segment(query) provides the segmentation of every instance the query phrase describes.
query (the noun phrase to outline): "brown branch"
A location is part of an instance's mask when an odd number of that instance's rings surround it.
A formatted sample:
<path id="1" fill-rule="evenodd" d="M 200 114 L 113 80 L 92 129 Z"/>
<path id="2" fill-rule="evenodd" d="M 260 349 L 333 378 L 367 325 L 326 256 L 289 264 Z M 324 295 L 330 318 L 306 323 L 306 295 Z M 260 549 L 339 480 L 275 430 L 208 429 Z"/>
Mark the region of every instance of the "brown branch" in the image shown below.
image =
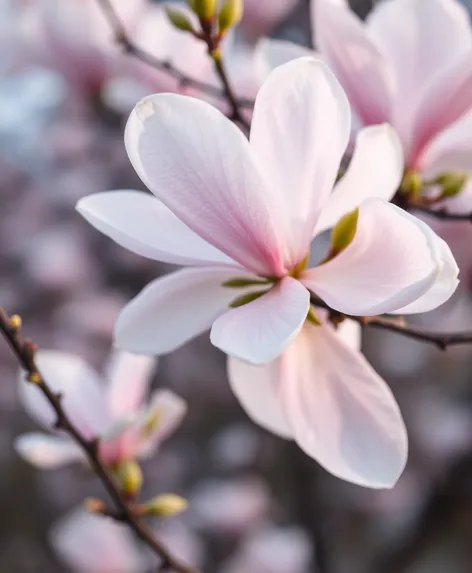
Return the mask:
<path id="1" fill-rule="evenodd" d="M 35 362 L 35 356 L 36 346 L 31 342 L 23 338 L 20 333 L 21 327 L 13 321 L 4 310 L 0 308 L 0 331 L 8 343 L 22 368 L 26 371 L 30 380 L 43 394 L 53 409 L 57 417 L 55 427 L 64 431 L 82 448 L 92 468 L 103 484 L 115 506 L 121 518 L 136 534 L 161 560 L 161 570 L 173 570 L 179 573 L 200 573 L 198 569 L 184 563 L 170 553 L 168 549 L 155 537 L 151 529 L 143 520 L 136 517 L 132 508 L 121 491 L 109 469 L 100 458 L 98 451 L 98 441 L 85 438 L 70 419 L 62 406 L 62 400 L 61 395 L 54 392 L 47 383 L 41 374 Z"/>
<path id="2" fill-rule="evenodd" d="M 320 299 L 312 294 L 311 303 L 316 307 L 323 308 L 329 311 L 331 317 L 335 322 L 347 318 L 357 322 L 363 326 L 393 332 L 409 338 L 434 345 L 441 350 L 445 350 L 451 346 L 466 344 L 472 344 L 472 332 L 448 333 L 432 332 L 406 324 L 402 318 L 388 318 L 380 316 L 370 317 L 363 317 L 348 315 L 335 311 Z"/>
<path id="3" fill-rule="evenodd" d="M 461 214 L 448 212 L 446 209 L 440 209 L 436 210 L 431 208 L 427 206 L 413 204 L 408 205 L 408 209 L 416 211 L 440 220 L 453 221 L 457 221 L 472 222 L 472 213 L 465 213 Z"/>
<path id="4" fill-rule="evenodd" d="M 178 69 L 167 60 L 163 60 L 140 48 L 130 39 L 123 24 L 114 7 L 111 0 L 96 0 L 108 21 L 114 33 L 116 42 L 122 47 L 127 54 L 137 59 L 155 69 L 166 73 L 174 78 L 183 86 L 190 86 L 203 93 L 221 100 L 227 100 L 230 105 L 232 112 L 232 119 L 239 122 L 244 126 L 245 120 L 240 111 L 243 108 L 252 108 L 254 105 L 254 101 L 247 99 L 236 99 L 229 85 L 226 75 L 223 69 L 223 74 L 217 70 L 223 84 L 223 89 L 217 87 L 209 83 L 198 80 L 186 74 Z"/>

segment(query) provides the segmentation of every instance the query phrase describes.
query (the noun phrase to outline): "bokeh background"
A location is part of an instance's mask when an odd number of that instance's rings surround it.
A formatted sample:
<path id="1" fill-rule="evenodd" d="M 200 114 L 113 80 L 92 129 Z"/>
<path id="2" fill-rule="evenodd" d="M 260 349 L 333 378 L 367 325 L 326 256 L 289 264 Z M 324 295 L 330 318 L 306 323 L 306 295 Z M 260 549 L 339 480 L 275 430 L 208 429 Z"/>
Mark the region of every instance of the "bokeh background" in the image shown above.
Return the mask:
<path id="1" fill-rule="evenodd" d="M 391 386 L 404 412 L 410 436 L 411 450 L 408 466 L 397 486 L 388 492 L 366 490 L 337 480 L 301 453 L 296 446 L 268 434 L 248 421 L 226 383 L 225 358 L 205 336 L 160 359 L 154 386 L 171 388 L 190 403 L 189 413 L 180 430 L 145 467 L 147 494 L 174 491 L 190 499 L 190 508 L 183 516 L 156 523 L 156 531 L 178 553 L 208 573 L 309 573 L 321 562 L 326 573 L 472 573 L 472 348 L 454 348 L 445 353 L 396 335 L 377 331 L 365 333 L 365 354 Z M 0 0 L 0 305 L 23 317 L 26 333 L 42 347 L 65 350 L 84 357 L 100 370 L 110 350 L 113 324 L 122 306 L 148 282 L 170 268 L 126 252 L 90 227 L 73 209 L 76 201 L 87 194 L 113 188 L 142 188 L 127 159 L 123 143 L 124 112 L 97 105 L 96 94 L 84 94 L 39 56 L 26 21 L 31 4 L 42 0 Z M 51 527 L 89 496 L 102 496 L 101 484 L 86 472 L 73 467 L 44 473 L 33 469 L 16 455 L 11 444 L 17 435 L 37 428 L 22 410 L 17 391 L 16 364 L 6 345 L 0 342 L 0 573 L 64 572 L 72 565 L 59 560 L 50 540 Z M 449 241 L 462 267 L 461 289 L 444 308 L 416 321 L 443 330 L 471 329 L 472 227 L 464 222 L 437 228 Z M 308 2 L 301 0 L 296 9 L 273 30 L 273 35 L 309 45 Z M 366 0 L 351 0 L 351 5 L 364 17 L 372 4 Z M 86 573 L 111 573 L 103 564 Z"/>

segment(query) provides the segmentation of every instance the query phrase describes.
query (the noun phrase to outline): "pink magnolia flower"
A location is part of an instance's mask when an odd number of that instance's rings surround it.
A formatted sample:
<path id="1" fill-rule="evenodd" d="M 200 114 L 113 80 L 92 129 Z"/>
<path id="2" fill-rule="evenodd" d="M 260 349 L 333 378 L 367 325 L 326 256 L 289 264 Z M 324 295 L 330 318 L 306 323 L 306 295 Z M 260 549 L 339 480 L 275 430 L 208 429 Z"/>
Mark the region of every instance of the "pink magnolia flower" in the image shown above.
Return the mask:
<path id="1" fill-rule="evenodd" d="M 52 67 L 59 70 L 73 87 L 82 91 L 94 92 L 100 89 L 105 81 L 119 69 L 123 57 L 119 48 L 116 44 L 110 24 L 96 0 L 34 0 L 26 12 L 25 19 L 31 47 L 36 56 Z M 132 33 L 146 0 L 113 0 L 113 5 L 129 33 Z"/>
<path id="2" fill-rule="evenodd" d="M 90 439 L 96 437 L 100 438 L 100 454 L 108 464 L 114 465 L 123 461 L 146 457 L 152 454 L 163 440 L 178 426 L 186 410 L 185 402 L 170 391 L 160 390 L 153 393 L 148 403 L 145 402 L 151 380 L 151 373 L 155 366 L 155 360 L 148 357 L 116 352 L 108 367 L 106 382 L 88 365 L 80 358 L 63 352 L 40 350 L 37 354 L 38 367 L 53 390 L 62 394 L 63 405 L 68 415 L 84 436 Z M 30 433 L 20 436 L 15 443 L 15 447 L 21 456 L 34 465 L 45 468 L 55 468 L 70 462 L 85 461 L 84 454 L 69 437 L 59 432 L 54 434 Z M 38 389 L 26 381 L 25 374 L 21 371 L 19 381 L 20 397 L 29 415 L 47 429 L 51 431 L 55 422 L 55 416 L 50 406 Z"/>
<path id="3" fill-rule="evenodd" d="M 121 245 L 149 258 L 190 267 L 151 282 L 121 313 L 115 329 L 117 346 L 149 354 L 169 353 L 211 327 L 211 341 L 230 356 L 255 365 L 272 363 L 254 371 L 252 391 L 267 398 L 267 417 L 272 416 L 273 405 L 264 376 L 271 379 L 285 410 L 286 424 L 272 430 L 296 439 L 303 449 L 338 476 L 373 487 L 392 486 L 403 467 L 407 451 L 404 428 L 396 403 L 387 387 L 360 356 L 338 340 L 329 322 L 317 327 L 308 322 L 311 290 L 334 310 L 351 315 L 422 312 L 440 306 L 456 290 L 458 269 L 448 247 L 426 224 L 388 202 L 404 174 L 401 146 L 392 128 L 384 125 L 361 130 L 349 169 L 332 192 L 351 129 L 349 106 L 343 90 L 324 62 L 304 57 L 277 68 L 266 81 L 256 100 L 250 141 L 219 111 L 202 101 L 173 94 L 153 95 L 141 101 L 130 116 L 124 137 L 132 165 L 156 197 L 133 191 L 103 192 L 80 200 L 77 209 L 93 225 Z M 306 262 L 313 237 L 333 226 L 352 209 L 359 209 L 353 240 L 336 255 L 307 270 Z M 237 374 L 230 372 L 233 385 L 238 384 Z M 243 390 L 235 389 L 244 404 Z M 285 390 L 276 382 L 284 379 Z M 326 433 L 318 430 L 326 423 Z"/>
<path id="4" fill-rule="evenodd" d="M 250 36 L 257 37 L 268 34 L 283 20 L 290 14 L 299 2 L 299 0 L 244 0 L 244 15 L 242 25 Z"/>
<path id="5" fill-rule="evenodd" d="M 92 515 L 81 509 L 73 512 L 55 524 L 50 535 L 52 546 L 62 561 L 73 571 L 77 573 L 141 573 L 146 570 L 150 563 L 144 552 L 140 551 L 128 527 L 101 516 Z"/>

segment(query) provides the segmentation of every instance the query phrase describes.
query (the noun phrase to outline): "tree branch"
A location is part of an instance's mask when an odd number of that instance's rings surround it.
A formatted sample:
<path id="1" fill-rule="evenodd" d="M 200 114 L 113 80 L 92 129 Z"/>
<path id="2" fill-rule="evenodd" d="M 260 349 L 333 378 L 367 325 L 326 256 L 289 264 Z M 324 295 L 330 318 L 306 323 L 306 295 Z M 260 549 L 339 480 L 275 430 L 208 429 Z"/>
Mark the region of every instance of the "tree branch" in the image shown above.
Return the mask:
<path id="1" fill-rule="evenodd" d="M 121 517 L 121 521 L 125 522 L 136 534 L 161 560 L 161 570 L 173 570 L 179 573 L 201 573 L 198 569 L 184 563 L 170 553 L 168 549 L 155 537 L 150 527 L 141 519 L 137 517 L 117 484 L 113 476 L 98 454 L 98 441 L 85 438 L 70 419 L 63 408 L 61 395 L 54 392 L 47 383 L 41 374 L 35 362 L 36 346 L 30 341 L 23 338 L 20 333 L 21 325 L 15 323 L 1 307 L 0 309 L 0 331 L 8 343 L 22 368 L 26 371 L 32 383 L 41 391 L 53 409 L 57 417 L 55 427 L 64 431 L 82 448 L 92 468 L 103 484 Z"/>
<path id="2" fill-rule="evenodd" d="M 461 214 L 457 213 L 451 213 L 444 209 L 435 210 L 427 206 L 419 205 L 413 203 L 408 206 L 408 210 L 413 210 L 424 214 L 440 220 L 472 222 L 472 213 L 465 213 Z"/>
<path id="3" fill-rule="evenodd" d="M 466 344 L 472 344 L 472 331 L 457 333 L 448 333 L 432 332 L 406 324 L 402 318 L 388 318 L 379 316 L 371 317 L 364 317 L 345 315 L 332 309 L 320 299 L 314 295 L 311 295 L 311 302 L 314 306 L 328 310 L 332 319 L 338 321 L 347 318 L 356 322 L 365 327 L 380 329 L 396 333 L 409 338 L 434 345 L 441 350 L 445 350 L 451 346 Z"/>
<path id="4" fill-rule="evenodd" d="M 127 54 L 141 61 L 154 69 L 165 72 L 174 78 L 184 86 L 191 86 L 203 93 L 221 100 L 227 100 L 232 111 L 232 119 L 239 121 L 243 126 L 246 122 L 240 111 L 243 108 L 251 109 L 254 105 L 254 101 L 247 99 L 237 99 L 232 92 L 227 79 L 226 74 L 223 68 L 223 73 L 217 69 L 218 74 L 222 81 L 223 85 L 223 89 L 217 87 L 209 83 L 198 80 L 186 74 L 175 67 L 168 60 L 163 60 L 140 48 L 130 39 L 123 24 L 114 7 L 111 0 L 96 0 L 113 30 L 116 42 L 121 46 Z"/>

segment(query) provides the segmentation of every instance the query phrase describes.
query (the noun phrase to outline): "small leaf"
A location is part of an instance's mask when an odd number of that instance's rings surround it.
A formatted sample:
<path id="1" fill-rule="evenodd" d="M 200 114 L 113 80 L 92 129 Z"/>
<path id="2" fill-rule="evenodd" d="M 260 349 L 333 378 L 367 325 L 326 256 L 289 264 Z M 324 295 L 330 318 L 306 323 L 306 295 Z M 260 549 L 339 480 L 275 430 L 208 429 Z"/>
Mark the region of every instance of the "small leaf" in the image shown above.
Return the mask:
<path id="1" fill-rule="evenodd" d="M 242 288 L 250 286 L 264 285 L 269 283 L 268 279 L 259 279 L 261 280 L 256 279 L 234 278 L 235 279 L 230 279 L 224 282 L 222 286 L 230 288 Z"/>
<path id="2" fill-rule="evenodd" d="M 249 293 L 244 294 L 236 298 L 230 305 L 231 308 L 237 308 L 243 306 L 252 302 L 256 300 L 264 295 L 269 291 L 266 290 L 264 291 L 260 291 Z"/>
<path id="3" fill-rule="evenodd" d="M 342 251 L 351 243 L 354 238 L 356 233 L 359 214 L 359 210 L 358 208 L 343 216 L 334 228 L 332 232 L 332 251 L 338 254 Z"/>
<path id="4" fill-rule="evenodd" d="M 187 16 L 183 13 L 170 7 L 166 7 L 167 16 L 172 25 L 179 30 L 186 32 L 194 32 L 193 27 L 191 22 Z"/>

